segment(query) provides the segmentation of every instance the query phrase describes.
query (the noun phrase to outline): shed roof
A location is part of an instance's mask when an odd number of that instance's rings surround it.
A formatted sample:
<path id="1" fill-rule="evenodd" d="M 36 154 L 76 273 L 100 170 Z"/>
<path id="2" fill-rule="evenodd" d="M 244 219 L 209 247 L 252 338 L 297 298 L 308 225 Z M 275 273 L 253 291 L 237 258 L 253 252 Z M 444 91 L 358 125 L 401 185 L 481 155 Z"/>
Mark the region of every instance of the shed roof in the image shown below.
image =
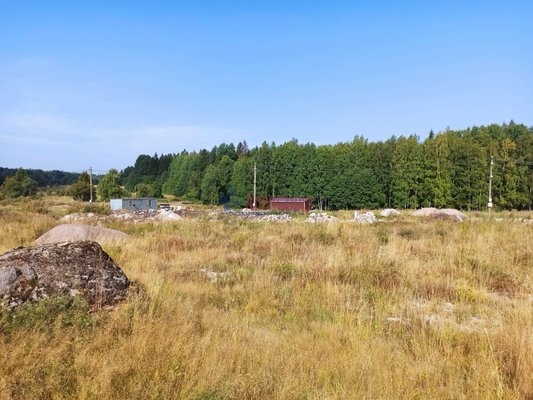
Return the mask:
<path id="1" fill-rule="evenodd" d="M 292 198 L 284 197 L 279 197 L 271 199 L 271 203 L 274 202 L 305 202 L 310 200 L 309 198 L 297 197 Z"/>
<path id="2" fill-rule="evenodd" d="M 157 197 L 123 197 L 125 198 L 113 199 L 110 200 L 121 200 L 123 201 L 128 200 L 157 200 Z"/>

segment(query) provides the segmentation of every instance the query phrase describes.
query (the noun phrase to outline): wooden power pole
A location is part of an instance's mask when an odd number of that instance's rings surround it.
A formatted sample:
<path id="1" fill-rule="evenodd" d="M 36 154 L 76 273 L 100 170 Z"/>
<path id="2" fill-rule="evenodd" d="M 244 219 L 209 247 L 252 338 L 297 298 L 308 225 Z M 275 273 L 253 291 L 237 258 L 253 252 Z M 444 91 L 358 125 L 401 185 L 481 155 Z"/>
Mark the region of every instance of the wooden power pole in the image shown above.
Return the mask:
<path id="1" fill-rule="evenodd" d="M 256 183 L 257 167 L 257 163 L 254 163 L 254 184 L 253 201 L 253 208 L 255 211 L 256 207 Z"/>
<path id="2" fill-rule="evenodd" d="M 494 158 L 491 154 L 490 158 L 489 175 L 488 201 L 488 205 L 487 203 L 489 214 L 493 206 L 492 197 L 492 190 L 493 172 Z"/>
<path id="3" fill-rule="evenodd" d="M 94 202 L 93 201 L 93 191 L 92 174 L 92 167 L 89 168 L 90 186 L 90 203 Z"/>

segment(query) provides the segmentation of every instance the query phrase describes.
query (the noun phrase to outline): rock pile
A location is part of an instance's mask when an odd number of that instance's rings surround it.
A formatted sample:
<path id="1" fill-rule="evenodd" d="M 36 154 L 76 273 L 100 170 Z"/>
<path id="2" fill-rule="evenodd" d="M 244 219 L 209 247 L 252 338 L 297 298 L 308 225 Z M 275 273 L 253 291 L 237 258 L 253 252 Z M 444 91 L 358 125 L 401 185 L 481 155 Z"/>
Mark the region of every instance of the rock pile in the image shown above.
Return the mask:
<path id="1" fill-rule="evenodd" d="M 108 254 L 104 252 L 98 243 L 91 241 L 78 241 L 43 245 L 32 247 L 15 249 L 0 256 L 0 307 L 15 308 L 28 301 L 38 301 L 42 299 L 63 295 L 82 296 L 87 300 L 88 304 L 96 308 L 112 306 L 126 298 L 130 284 L 129 280 Z"/>
<path id="2" fill-rule="evenodd" d="M 61 222 L 67 223 L 71 223 L 80 221 L 93 220 L 99 220 L 101 217 L 94 213 L 72 213 L 74 214 L 70 214 L 66 215 L 59 220 Z"/>
<path id="3" fill-rule="evenodd" d="M 377 222 L 377 220 L 373 212 L 359 213 L 358 211 L 354 211 L 353 217 L 352 221 L 360 223 L 368 224 L 372 224 L 376 222 Z"/>
<path id="4" fill-rule="evenodd" d="M 228 209 L 230 210 L 213 211 L 209 212 L 208 216 L 212 219 L 228 218 L 229 217 L 254 221 L 279 222 L 287 222 L 292 220 L 292 218 L 289 214 L 285 213 L 281 214 L 273 213 L 265 211 L 255 211 L 245 208 L 239 211 Z"/>
<path id="5" fill-rule="evenodd" d="M 283 213 L 285 214 L 266 214 L 261 217 L 254 219 L 259 221 L 274 222 L 287 222 L 292 220 L 292 218 L 289 214 Z"/>
<path id="6" fill-rule="evenodd" d="M 182 219 L 181 215 L 180 215 L 172 209 L 163 208 L 156 210 L 149 210 L 129 211 L 125 210 L 115 211 L 111 216 L 112 218 L 119 219 L 136 223 L 143 221 L 156 221 L 176 221 Z"/>
<path id="7" fill-rule="evenodd" d="M 330 216 L 326 213 L 317 213 L 311 212 L 305 221 L 308 222 L 312 223 L 323 222 L 334 222 L 339 220 L 335 216 Z"/>
<path id="8" fill-rule="evenodd" d="M 183 219 L 180 215 L 169 209 L 159 209 L 155 218 L 156 219 L 162 221 L 175 221 Z"/>

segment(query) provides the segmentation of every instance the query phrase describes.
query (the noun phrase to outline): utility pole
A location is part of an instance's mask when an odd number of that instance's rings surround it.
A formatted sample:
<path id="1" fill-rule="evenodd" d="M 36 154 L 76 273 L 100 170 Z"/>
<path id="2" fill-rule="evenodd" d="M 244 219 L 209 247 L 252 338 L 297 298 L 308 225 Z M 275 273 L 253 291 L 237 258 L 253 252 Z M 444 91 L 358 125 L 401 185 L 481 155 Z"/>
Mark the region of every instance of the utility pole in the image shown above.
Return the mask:
<path id="1" fill-rule="evenodd" d="M 93 201 L 93 191 L 92 174 L 92 167 L 89 168 L 90 186 L 90 203 L 94 202 Z"/>
<path id="2" fill-rule="evenodd" d="M 489 177 L 489 184 L 488 201 L 488 205 L 487 203 L 489 214 L 493 206 L 492 197 L 492 190 L 493 172 L 494 158 L 491 154 L 490 158 Z"/>
<path id="3" fill-rule="evenodd" d="M 256 207 L 256 183 L 257 167 L 257 163 L 254 163 L 254 184 L 253 201 L 253 208 L 255 211 Z"/>

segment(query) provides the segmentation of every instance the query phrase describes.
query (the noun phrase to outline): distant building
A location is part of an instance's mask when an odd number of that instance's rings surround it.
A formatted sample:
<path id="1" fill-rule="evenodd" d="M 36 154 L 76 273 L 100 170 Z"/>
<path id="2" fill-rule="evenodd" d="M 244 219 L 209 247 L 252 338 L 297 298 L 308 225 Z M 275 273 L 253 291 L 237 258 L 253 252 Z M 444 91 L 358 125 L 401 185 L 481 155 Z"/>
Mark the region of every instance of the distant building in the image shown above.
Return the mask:
<path id="1" fill-rule="evenodd" d="M 146 198 L 133 198 L 111 199 L 110 202 L 110 207 L 112 211 L 119 210 L 131 210 L 135 211 L 142 210 L 157 209 L 157 198 L 148 197 Z"/>
<path id="2" fill-rule="evenodd" d="M 272 198 L 270 201 L 270 207 L 272 210 L 283 211 L 308 212 L 311 209 L 312 205 L 310 198 L 285 198 L 279 197 L 277 198 Z"/>

